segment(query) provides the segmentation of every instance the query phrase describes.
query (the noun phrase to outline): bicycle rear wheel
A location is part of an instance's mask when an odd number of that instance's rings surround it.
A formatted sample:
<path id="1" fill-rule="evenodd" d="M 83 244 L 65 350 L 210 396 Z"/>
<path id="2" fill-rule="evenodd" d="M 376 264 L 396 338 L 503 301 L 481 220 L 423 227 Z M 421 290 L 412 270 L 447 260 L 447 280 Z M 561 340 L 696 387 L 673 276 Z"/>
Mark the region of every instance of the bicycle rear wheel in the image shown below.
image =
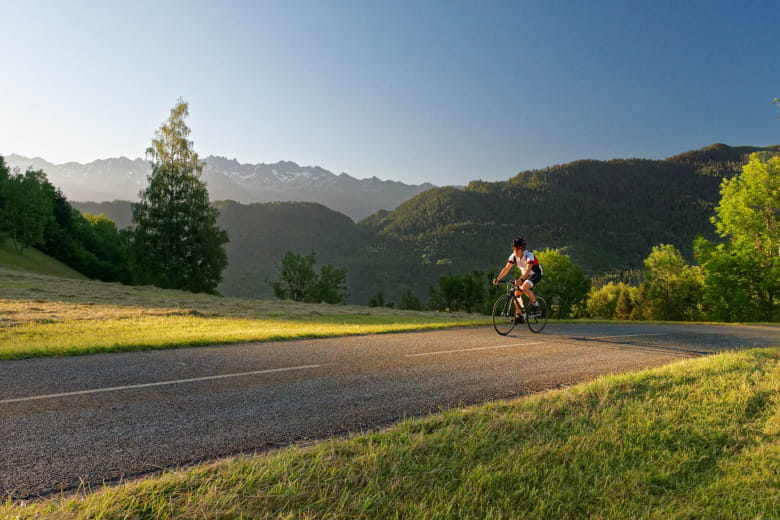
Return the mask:
<path id="1" fill-rule="evenodd" d="M 536 309 L 526 301 L 526 308 L 528 312 L 526 320 L 529 329 L 535 333 L 540 333 L 545 328 L 549 314 L 549 309 L 544 298 L 536 295 L 536 299 L 539 304 L 539 308 Z"/>
<path id="2" fill-rule="evenodd" d="M 497 299 L 493 307 L 492 314 L 492 320 L 494 328 L 499 335 L 507 335 L 514 327 L 515 323 L 514 318 L 515 312 L 513 298 L 508 294 L 504 294 Z"/>

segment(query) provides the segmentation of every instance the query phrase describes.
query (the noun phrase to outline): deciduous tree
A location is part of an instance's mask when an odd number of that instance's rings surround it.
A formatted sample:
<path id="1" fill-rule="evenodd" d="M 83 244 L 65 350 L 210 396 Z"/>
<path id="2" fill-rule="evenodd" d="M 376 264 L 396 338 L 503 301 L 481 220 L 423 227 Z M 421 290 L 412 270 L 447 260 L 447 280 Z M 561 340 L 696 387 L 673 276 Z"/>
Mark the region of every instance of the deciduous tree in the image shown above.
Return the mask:
<path id="1" fill-rule="evenodd" d="M 652 319 L 673 320 L 692 320 L 698 318 L 701 313 L 701 303 L 704 290 L 704 280 L 699 266 L 688 266 L 679 251 L 673 245 L 663 244 L 653 248 L 645 262 L 646 272 L 641 294 L 643 299 L 642 304 L 646 306 Z"/>
<path id="2" fill-rule="evenodd" d="M 753 154 L 739 175 L 723 181 L 721 188 L 722 198 L 716 209 L 716 216 L 712 219 L 718 232 L 726 242 L 716 245 L 699 238 L 695 244 L 697 256 L 703 267 L 707 288 L 705 299 L 714 318 L 728 321 L 747 320 L 765 320 L 772 321 L 780 319 L 780 214 L 780 157 Z"/>
<path id="3" fill-rule="evenodd" d="M 581 268 L 571 261 L 570 257 L 558 249 L 546 249 L 537 253 L 544 270 L 543 278 L 540 284 L 540 290 L 553 310 L 553 316 L 559 318 L 567 318 L 571 316 L 574 308 L 583 306 L 590 288 L 590 280 L 586 277 Z"/>
<path id="4" fill-rule="evenodd" d="M 281 279 L 274 282 L 269 282 L 277 298 L 310 303 L 324 303 L 337 304 L 342 303 L 347 299 L 346 282 L 347 270 L 336 268 L 329 264 L 322 266 L 318 275 L 314 267 L 316 254 L 313 252 L 306 257 L 287 250 L 278 268 Z"/>
<path id="5" fill-rule="evenodd" d="M 52 210 L 51 203 L 45 194 L 43 186 L 46 180 L 45 172 L 28 170 L 23 174 L 16 169 L 3 183 L 5 187 L 4 192 L 2 224 L 12 239 L 16 250 L 21 254 L 26 248 L 39 244 L 43 241 L 43 234 L 48 221 L 52 218 Z"/>

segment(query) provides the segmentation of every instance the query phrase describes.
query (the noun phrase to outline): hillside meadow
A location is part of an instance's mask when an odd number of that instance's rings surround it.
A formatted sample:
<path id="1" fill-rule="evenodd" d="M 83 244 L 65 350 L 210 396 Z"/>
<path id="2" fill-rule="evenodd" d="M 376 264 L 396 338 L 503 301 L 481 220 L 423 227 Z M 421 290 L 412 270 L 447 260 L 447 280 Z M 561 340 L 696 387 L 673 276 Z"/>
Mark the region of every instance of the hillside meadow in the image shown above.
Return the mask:
<path id="1" fill-rule="evenodd" d="M 87 280 L 87 277 L 64 264 L 41 252 L 34 248 L 29 248 L 25 250 L 23 254 L 19 254 L 16 250 L 11 238 L 0 236 L 0 268 L 6 268 L 14 270 L 18 270 L 64 278 L 68 278 L 82 280 Z"/>
<path id="2" fill-rule="evenodd" d="M 392 332 L 460 326 L 487 325 L 489 317 L 460 313 L 448 314 L 350 306 L 229 298 L 149 287 L 129 286 L 19 271 L 0 267 L 0 359 L 10 359 L 183 347 L 215 344 Z"/>

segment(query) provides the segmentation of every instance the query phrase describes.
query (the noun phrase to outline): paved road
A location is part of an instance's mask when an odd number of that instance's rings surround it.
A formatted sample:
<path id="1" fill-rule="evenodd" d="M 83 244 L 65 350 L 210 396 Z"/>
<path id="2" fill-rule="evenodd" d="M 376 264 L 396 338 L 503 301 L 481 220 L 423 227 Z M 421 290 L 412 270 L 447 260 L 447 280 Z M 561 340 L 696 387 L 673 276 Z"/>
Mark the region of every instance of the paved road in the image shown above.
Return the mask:
<path id="1" fill-rule="evenodd" d="M 552 324 L 539 336 L 522 328 L 503 338 L 487 327 L 441 331 L 195 348 L 152 352 L 0 362 L 0 496 L 29 497 L 76 488 L 80 483 L 97 484 L 184 464 L 378 427 L 408 416 L 420 415 L 446 408 L 521 395 L 584 381 L 602 374 L 636 370 L 727 349 L 780 345 L 780 326 L 725 327 L 721 326 L 626 324 Z"/>

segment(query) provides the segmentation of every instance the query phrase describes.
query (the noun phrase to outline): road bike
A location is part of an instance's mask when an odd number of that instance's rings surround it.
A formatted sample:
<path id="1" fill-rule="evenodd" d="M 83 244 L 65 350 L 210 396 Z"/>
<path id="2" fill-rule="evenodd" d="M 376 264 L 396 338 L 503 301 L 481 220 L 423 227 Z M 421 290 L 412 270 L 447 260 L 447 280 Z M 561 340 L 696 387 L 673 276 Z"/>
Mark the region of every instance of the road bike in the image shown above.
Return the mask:
<path id="1" fill-rule="evenodd" d="M 492 312 L 492 320 L 494 328 L 499 335 L 508 335 L 516 325 L 525 322 L 530 330 L 535 333 L 539 333 L 545 328 L 549 315 L 549 309 L 543 297 L 536 295 L 536 299 L 539 304 L 538 308 L 532 305 L 528 298 L 513 281 L 502 281 L 507 287 L 507 293 L 499 297 L 494 304 Z M 515 296 L 515 291 L 520 291 L 520 296 Z"/>

